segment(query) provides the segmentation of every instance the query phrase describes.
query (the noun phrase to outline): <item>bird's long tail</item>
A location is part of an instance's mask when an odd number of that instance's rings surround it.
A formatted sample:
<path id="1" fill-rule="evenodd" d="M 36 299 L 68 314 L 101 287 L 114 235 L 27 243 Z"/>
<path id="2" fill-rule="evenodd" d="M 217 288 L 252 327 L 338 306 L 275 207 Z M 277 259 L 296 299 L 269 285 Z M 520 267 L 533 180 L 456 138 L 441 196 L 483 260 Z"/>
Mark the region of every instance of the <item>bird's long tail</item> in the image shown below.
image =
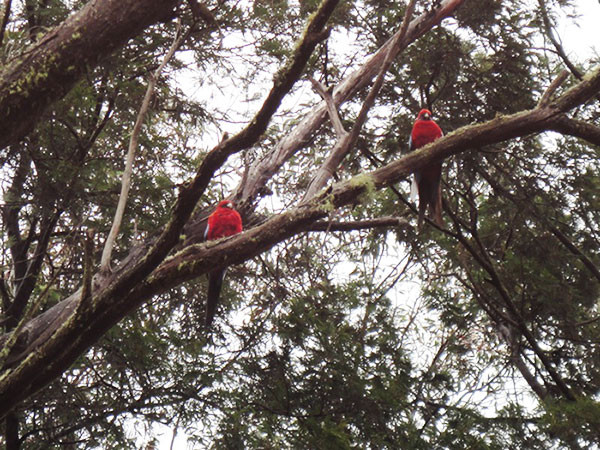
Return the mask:
<path id="1" fill-rule="evenodd" d="M 418 193 L 418 185 L 417 180 L 415 175 L 412 180 L 411 185 L 410 196 L 410 200 L 411 202 L 415 202 L 417 201 Z"/>
<path id="2" fill-rule="evenodd" d="M 441 174 L 441 165 L 439 168 L 435 167 L 429 171 L 426 175 L 421 177 L 418 184 L 419 193 L 418 222 L 418 227 L 420 230 L 424 220 L 427 209 L 429 207 L 432 219 L 439 227 L 443 227 L 442 212 Z"/>
<path id="3" fill-rule="evenodd" d="M 208 284 L 206 308 L 205 319 L 205 326 L 208 327 L 211 325 L 215 315 L 225 274 L 225 268 L 208 273 Z"/>
<path id="4" fill-rule="evenodd" d="M 443 227 L 442 210 L 442 200 L 441 183 L 438 182 L 436 188 L 432 194 L 432 200 L 430 204 L 430 207 L 432 214 L 433 219 L 439 227 Z"/>

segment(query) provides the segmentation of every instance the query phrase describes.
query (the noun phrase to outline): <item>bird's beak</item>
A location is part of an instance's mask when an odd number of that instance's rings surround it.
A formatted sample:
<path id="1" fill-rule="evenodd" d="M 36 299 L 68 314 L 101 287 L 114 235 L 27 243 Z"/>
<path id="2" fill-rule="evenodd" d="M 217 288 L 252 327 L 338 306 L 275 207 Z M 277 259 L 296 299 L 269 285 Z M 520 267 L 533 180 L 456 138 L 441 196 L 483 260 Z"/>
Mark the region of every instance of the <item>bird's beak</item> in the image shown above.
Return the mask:
<path id="1" fill-rule="evenodd" d="M 428 120 L 432 119 L 431 118 L 431 117 L 428 113 L 424 113 L 426 114 L 423 114 L 423 119 Z"/>

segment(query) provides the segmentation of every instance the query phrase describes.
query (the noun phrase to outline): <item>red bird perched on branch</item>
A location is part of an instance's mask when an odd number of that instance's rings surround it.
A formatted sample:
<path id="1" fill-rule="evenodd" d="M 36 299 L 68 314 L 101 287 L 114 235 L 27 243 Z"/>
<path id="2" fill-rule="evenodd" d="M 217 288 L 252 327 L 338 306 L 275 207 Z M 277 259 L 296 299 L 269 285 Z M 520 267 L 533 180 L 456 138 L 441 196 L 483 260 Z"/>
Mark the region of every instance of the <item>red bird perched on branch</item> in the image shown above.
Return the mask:
<path id="1" fill-rule="evenodd" d="M 414 172 L 414 179 L 411 188 L 411 199 L 416 201 L 416 193 L 418 189 L 419 201 L 419 211 L 418 226 L 420 229 L 428 206 L 429 206 L 433 219 L 439 226 L 443 226 L 442 214 L 441 178 L 442 161 L 431 164 L 419 170 Z M 443 133 L 439 126 L 431 119 L 432 113 L 427 109 L 422 109 L 419 113 L 413 127 L 409 141 L 409 150 L 412 151 L 424 146 L 442 137 Z"/>
<path id="2" fill-rule="evenodd" d="M 208 221 L 205 233 L 205 240 L 211 240 L 229 236 L 242 232 L 242 220 L 240 214 L 235 210 L 232 202 L 228 200 L 223 200 L 218 205 L 214 212 L 208 217 Z M 219 269 L 209 273 L 208 278 L 208 286 L 206 310 L 205 325 L 210 326 L 214 317 L 226 269 Z"/>

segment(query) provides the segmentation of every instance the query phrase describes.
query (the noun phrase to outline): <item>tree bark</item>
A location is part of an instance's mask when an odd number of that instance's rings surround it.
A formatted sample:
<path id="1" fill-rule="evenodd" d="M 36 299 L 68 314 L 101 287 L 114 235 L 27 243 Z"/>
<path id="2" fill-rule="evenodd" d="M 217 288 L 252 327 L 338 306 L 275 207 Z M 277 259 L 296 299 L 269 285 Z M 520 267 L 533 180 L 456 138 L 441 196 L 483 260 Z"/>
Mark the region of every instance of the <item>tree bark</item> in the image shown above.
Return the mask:
<path id="1" fill-rule="evenodd" d="M 19 140 L 32 129 L 48 106 L 65 95 L 90 67 L 95 67 L 103 57 L 108 55 L 153 23 L 169 18 L 174 8 L 182 0 L 92 0 L 60 25 L 50 31 L 0 73 L 0 149 Z"/>

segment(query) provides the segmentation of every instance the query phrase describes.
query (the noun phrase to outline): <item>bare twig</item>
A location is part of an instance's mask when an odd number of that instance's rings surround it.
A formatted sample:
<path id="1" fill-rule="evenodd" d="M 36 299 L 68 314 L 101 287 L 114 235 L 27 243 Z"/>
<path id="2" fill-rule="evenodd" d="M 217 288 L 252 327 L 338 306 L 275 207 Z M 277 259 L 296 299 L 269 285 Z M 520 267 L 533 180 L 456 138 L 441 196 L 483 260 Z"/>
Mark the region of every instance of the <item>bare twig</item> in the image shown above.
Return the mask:
<path id="1" fill-rule="evenodd" d="M 538 103 L 538 107 L 545 106 L 550 103 L 553 93 L 559 88 L 569 75 L 569 71 L 563 69 L 559 74 L 551 83 L 543 94 Z"/>
<path id="2" fill-rule="evenodd" d="M 335 103 L 331 94 L 325 87 L 322 83 L 315 79 L 311 76 L 308 76 L 309 81 L 310 81 L 315 89 L 323 99 L 326 104 L 329 116 L 335 131 L 338 139 L 341 139 L 348 134 L 344 127 Z"/>
<path id="3" fill-rule="evenodd" d="M 176 35 L 174 41 L 157 69 L 150 75 L 148 84 L 145 95 L 136 119 L 129 143 L 126 159 L 125 169 L 123 175 L 120 195 L 112 226 L 104 246 L 101 259 L 100 270 L 104 272 L 110 271 L 110 262 L 113 248 L 120 229 L 128 197 L 131 182 L 131 178 L 136 150 L 138 146 L 138 140 L 147 114 L 157 81 L 162 71 L 189 34 L 189 30 L 186 34 L 181 34 L 181 23 L 178 21 Z"/>
<path id="4" fill-rule="evenodd" d="M 538 0 L 540 7 L 544 24 L 548 37 L 555 48 L 557 53 L 571 72 L 577 79 L 582 80 L 583 76 L 582 74 L 574 65 L 569 59 L 564 49 L 555 34 L 554 29 L 549 17 L 545 2 L 545 0 Z"/>

